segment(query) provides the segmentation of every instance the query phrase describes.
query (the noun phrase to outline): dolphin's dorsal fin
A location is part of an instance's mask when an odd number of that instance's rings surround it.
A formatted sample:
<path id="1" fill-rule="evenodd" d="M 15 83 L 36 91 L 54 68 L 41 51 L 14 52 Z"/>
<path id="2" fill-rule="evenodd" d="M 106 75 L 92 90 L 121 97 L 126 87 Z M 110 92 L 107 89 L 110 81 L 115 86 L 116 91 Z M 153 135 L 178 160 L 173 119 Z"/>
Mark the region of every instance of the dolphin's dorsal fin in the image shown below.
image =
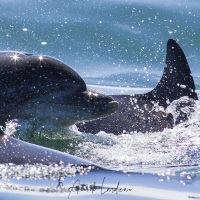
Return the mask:
<path id="1" fill-rule="evenodd" d="M 193 78 L 186 58 L 183 51 L 176 41 L 172 39 L 169 39 L 167 44 L 167 48 L 166 61 L 167 67 L 164 68 L 164 72 L 162 77 L 160 81 L 156 87 L 151 91 L 145 94 L 146 98 L 155 101 L 159 102 L 159 106 L 163 106 L 166 108 L 168 104 L 174 100 L 178 99 L 183 96 L 187 96 L 196 100 L 198 99 L 197 95 L 195 91 L 195 86 Z"/>

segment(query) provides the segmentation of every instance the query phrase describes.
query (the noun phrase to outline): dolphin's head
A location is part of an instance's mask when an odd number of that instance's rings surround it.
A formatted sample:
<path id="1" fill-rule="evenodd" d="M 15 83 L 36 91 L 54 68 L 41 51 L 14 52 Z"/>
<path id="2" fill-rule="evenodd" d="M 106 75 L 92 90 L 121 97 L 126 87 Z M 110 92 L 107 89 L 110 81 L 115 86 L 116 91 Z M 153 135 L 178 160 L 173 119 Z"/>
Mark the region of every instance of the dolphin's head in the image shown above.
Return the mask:
<path id="1" fill-rule="evenodd" d="M 65 126 L 73 124 L 77 122 L 95 119 L 103 117 L 115 112 L 118 106 L 117 102 L 108 96 L 88 91 L 85 83 L 81 77 L 72 69 L 61 61 L 48 56 L 41 56 L 18 52 L 0 52 L 0 110 L 3 122 L 9 119 L 28 119 L 33 118 L 41 120 L 51 121 Z"/>

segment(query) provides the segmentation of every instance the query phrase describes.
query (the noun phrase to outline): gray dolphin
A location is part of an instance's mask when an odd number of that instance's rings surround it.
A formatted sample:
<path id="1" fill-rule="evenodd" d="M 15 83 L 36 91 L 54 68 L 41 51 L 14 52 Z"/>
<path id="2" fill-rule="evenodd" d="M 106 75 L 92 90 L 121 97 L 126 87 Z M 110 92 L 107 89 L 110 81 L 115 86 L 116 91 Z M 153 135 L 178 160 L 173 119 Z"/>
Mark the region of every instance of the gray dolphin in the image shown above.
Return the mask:
<path id="1" fill-rule="evenodd" d="M 76 122 L 84 120 L 88 120 L 96 118 L 103 117 L 112 113 L 117 109 L 118 105 L 111 97 L 92 92 L 87 90 L 86 85 L 82 78 L 72 69 L 68 66 L 60 61 L 51 57 L 45 56 L 33 55 L 28 53 L 16 52 L 12 51 L 6 52 L 0 52 L 0 125 L 4 126 L 7 121 L 12 119 L 27 120 L 40 120 L 43 124 L 45 121 L 54 123 L 59 127 L 72 125 Z M 64 153 L 22 141 L 4 134 L 0 129 L 0 163 L 29 164 L 54 164 L 60 162 L 60 161 L 66 165 L 68 164 L 77 165 L 91 165 L 92 163 L 77 157 Z"/>
<path id="2" fill-rule="evenodd" d="M 43 124 L 54 123 L 57 127 L 68 126 L 83 120 L 89 120 L 106 116 L 114 112 L 118 106 L 117 102 L 108 96 L 92 92 L 87 90 L 86 85 L 82 78 L 71 68 L 62 62 L 58 60 L 48 56 L 33 55 L 28 53 L 9 51 L 0 52 L 0 125 L 4 126 L 6 121 L 14 119 L 25 120 L 32 120 L 37 119 Z"/>
<path id="3" fill-rule="evenodd" d="M 28 53 L 9 51 L 0 52 L 0 125 L 4 126 L 7 121 L 12 119 L 25 120 L 40 120 L 40 124 L 49 123 L 55 124 L 59 127 L 68 126 L 80 121 L 93 119 L 106 116 L 112 113 L 117 109 L 118 103 L 108 96 L 95 93 L 87 90 L 86 85 L 82 78 L 72 69 L 61 61 L 48 56 L 33 55 Z M 29 164 L 55 164 L 61 162 L 66 165 L 70 164 L 75 165 L 95 165 L 90 162 L 74 156 L 47 148 L 25 142 L 9 136 L 0 130 L 0 163 Z"/>
<path id="4" fill-rule="evenodd" d="M 37 164 L 49 165 L 50 164 L 57 164 L 61 163 L 65 165 L 72 164 L 70 165 L 87 166 L 98 166 L 91 162 L 66 153 L 64 153 L 54 150 L 36 145 L 25 142 L 9 136 L 5 134 L 0 129 L 0 164 L 12 163 L 17 165 L 30 164 L 32 165 Z"/>
<path id="5" fill-rule="evenodd" d="M 167 44 L 167 48 L 166 61 L 167 67 L 164 68 L 164 72 L 160 81 L 156 87 L 151 91 L 145 94 L 127 95 L 114 95 L 111 97 L 119 103 L 119 109 L 113 115 L 106 117 L 102 119 L 76 124 L 81 132 L 92 133 L 97 133 L 100 131 L 104 131 L 108 133 L 120 134 L 125 133 L 140 132 L 161 131 L 167 128 L 171 128 L 175 125 L 187 119 L 186 113 L 181 112 L 181 104 L 180 107 L 180 114 L 178 118 L 174 119 L 172 114 L 165 112 L 170 103 L 184 96 L 186 96 L 194 100 L 198 99 L 197 95 L 195 91 L 195 86 L 188 63 L 183 51 L 176 41 L 172 39 L 170 39 Z M 192 101 L 188 103 L 192 106 L 193 102 Z"/>

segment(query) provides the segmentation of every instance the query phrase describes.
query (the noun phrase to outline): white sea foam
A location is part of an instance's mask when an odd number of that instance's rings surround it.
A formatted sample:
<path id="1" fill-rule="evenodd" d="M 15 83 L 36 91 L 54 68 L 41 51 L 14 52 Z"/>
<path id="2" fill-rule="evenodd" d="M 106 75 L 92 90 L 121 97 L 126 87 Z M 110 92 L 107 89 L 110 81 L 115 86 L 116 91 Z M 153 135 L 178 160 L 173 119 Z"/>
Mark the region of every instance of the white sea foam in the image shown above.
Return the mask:
<path id="1" fill-rule="evenodd" d="M 200 147 L 200 101 L 192 101 L 186 97 L 182 97 L 181 99 L 175 101 L 168 107 L 167 112 L 172 113 L 176 122 L 180 113 L 180 111 L 186 114 L 188 120 L 176 126 L 172 129 L 166 129 L 161 132 L 138 133 L 128 134 L 123 134 L 118 136 L 101 132 L 95 135 L 91 134 L 86 134 L 80 133 L 74 125 L 71 130 L 67 129 L 62 131 L 62 134 L 51 130 L 49 138 L 57 138 L 67 140 L 73 136 L 78 138 L 77 146 L 72 153 L 76 155 L 107 167 L 116 168 L 127 168 L 131 170 L 137 168 L 143 168 L 151 166 L 182 165 L 200 164 L 200 153 L 199 155 Z M 15 132 L 19 124 L 14 120 L 7 124 L 6 132 L 9 134 Z M 24 134 L 28 129 L 31 133 L 32 129 L 30 125 L 24 122 L 20 127 Z M 48 130 L 46 130 L 45 135 L 48 136 Z M 178 105 L 180 109 L 176 109 Z"/>
<path id="2" fill-rule="evenodd" d="M 200 148 L 200 101 L 194 101 L 194 108 L 190 105 L 181 107 L 181 111 L 187 114 L 188 121 L 175 126 L 173 129 L 166 129 L 161 132 L 140 133 L 128 134 L 124 134 L 117 136 L 100 132 L 96 135 L 88 134 L 82 134 L 84 142 L 78 145 L 82 146 L 77 150 L 76 154 L 80 156 L 109 167 L 129 167 L 129 169 L 148 166 L 185 165 L 200 164 L 200 156 L 199 152 Z M 186 103 L 190 100 L 185 97 L 173 102 L 167 110 L 174 115 L 175 121 L 178 115 L 177 106 L 178 105 Z"/>

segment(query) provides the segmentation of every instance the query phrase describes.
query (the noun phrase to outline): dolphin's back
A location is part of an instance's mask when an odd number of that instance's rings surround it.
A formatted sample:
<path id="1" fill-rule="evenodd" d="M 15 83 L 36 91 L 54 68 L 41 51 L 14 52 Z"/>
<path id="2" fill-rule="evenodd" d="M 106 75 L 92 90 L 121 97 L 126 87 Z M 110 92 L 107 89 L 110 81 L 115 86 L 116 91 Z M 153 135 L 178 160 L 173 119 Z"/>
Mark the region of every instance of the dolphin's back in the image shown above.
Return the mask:
<path id="1" fill-rule="evenodd" d="M 146 94 L 145 93 L 145 98 L 159 102 L 159 105 L 164 107 L 166 108 L 168 104 L 175 100 L 181 98 L 179 97 L 187 96 L 190 98 L 197 100 L 198 99 L 197 95 L 195 91 L 195 86 L 193 78 L 187 60 L 183 51 L 180 46 L 179 46 L 175 40 L 169 39 L 167 45 L 167 50 L 166 61 L 167 67 L 164 68 L 164 72 L 160 81 L 156 87 L 151 91 Z"/>
<path id="2" fill-rule="evenodd" d="M 41 164 L 46 165 L 63 163 L 64 165 L 65 166 L 70 164 L 73 165 L 84 166 L 88 166 L 93 165 L 93 163 L 69 154 L 60 152 L 55 150 L 43 147 L 29 143 L 13 138 L 5 134 L 0 130 L 0 147 L 1 151 L 0 158 L 0 164 L 12 163 L 18 165 L 29 164 L 33 165 L 34 164 Z"/>
<path id="3" fill-rule="evenodd" d="M 118 134 L 134 132 L 150 132 L 161 131 L 167 128 L 172 128 L 174 125 L 174 121 L 173 117 L 171 113 L 166 113 L 165 110 L 171 102 L 180 98 L 186 96 L 195 100 L 199 99 L 195 91 L 195 86 L 193 78 L 186 58 L 181 48 L 174 39 L 170 39 L 167 44 L 167 48 L 166 63 L 168 65 L 164 68 L 164 72 L 160 81 L 155 88 L 151 91 L 145 94 L 127 95 L 115 95 L 111 96 L 119 103 L 119 109 L 112 115 L 102 119 L 97 120 L 84 123 L 81 123 L 77 125 L 81 132 L 93 133 L 97 133 L 100 131 L 104 131 L 110 133 Z M 184 114 L 179 121 L 186 120 L 187 118 Z"/>

